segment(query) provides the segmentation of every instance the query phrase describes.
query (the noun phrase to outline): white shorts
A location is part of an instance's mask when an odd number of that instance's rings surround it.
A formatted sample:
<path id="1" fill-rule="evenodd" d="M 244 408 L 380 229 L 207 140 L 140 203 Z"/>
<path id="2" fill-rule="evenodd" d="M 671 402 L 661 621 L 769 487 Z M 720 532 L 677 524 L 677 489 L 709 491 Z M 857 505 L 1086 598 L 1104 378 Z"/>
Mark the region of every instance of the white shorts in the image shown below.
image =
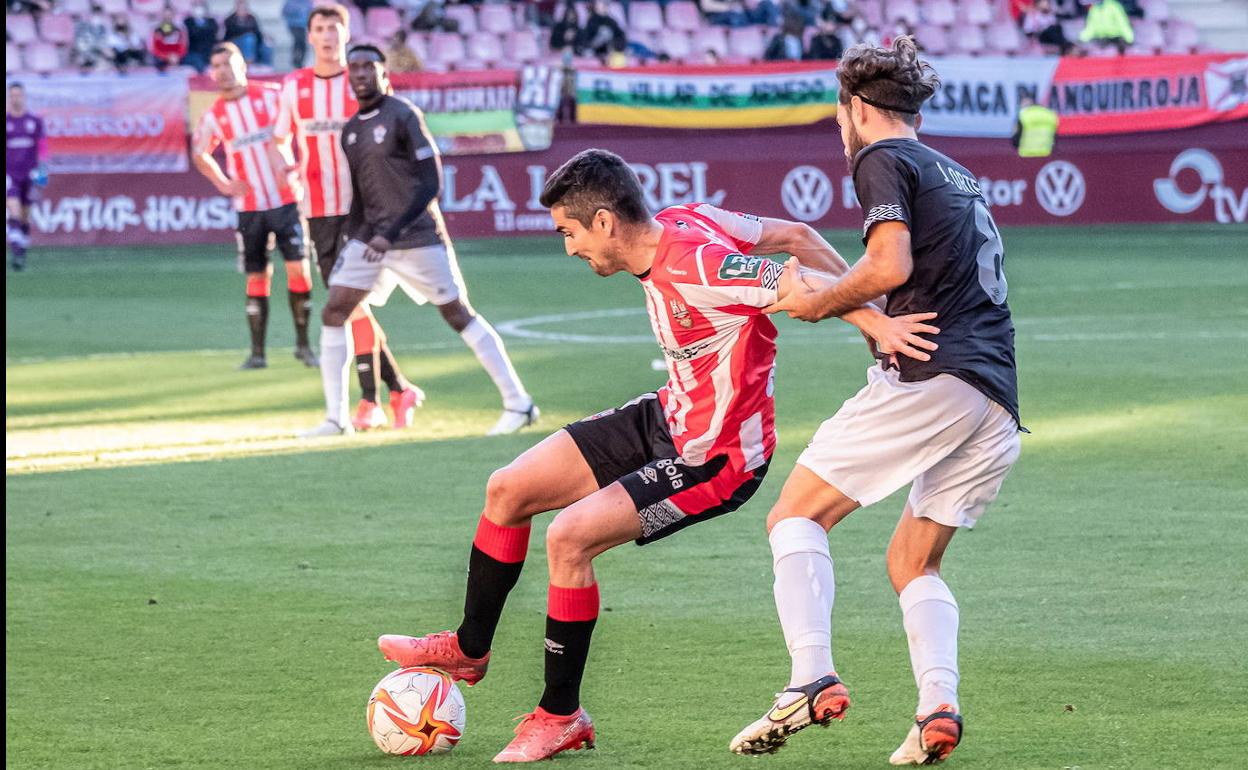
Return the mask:
<path id="1" fill-rule="evenodd" d="M 1004 408 L 961 379 L 945 374 L 920 382 L 900 382 L 898 371 L 872 366 L 868 371 L 868 384 L 822 424 L 797 462 L 864 507 L 876 503 L 913 481 L 908 501 L 914 515 L 955 527 L 972 527 L 990 502 L 994 501 L 1008 472 L 1020 453 L 1017 423 Z"/>
<path id="2" fill-rule="evenodd" d="M 427 302 L 440 306 L 465 296 L 466 291 L 454 251 L 442 245 L 411 249 L 390 249 L 379 262 L 370 262 L 364 259 L 365 244 L 357 240 L 351 240 L 341 250 L 339 259 L 330 276 L 329 284 L 370 291 L 365 303 L 376 306 L 384 305 L 396 286 L 401 287 L 418 305 Z"/>

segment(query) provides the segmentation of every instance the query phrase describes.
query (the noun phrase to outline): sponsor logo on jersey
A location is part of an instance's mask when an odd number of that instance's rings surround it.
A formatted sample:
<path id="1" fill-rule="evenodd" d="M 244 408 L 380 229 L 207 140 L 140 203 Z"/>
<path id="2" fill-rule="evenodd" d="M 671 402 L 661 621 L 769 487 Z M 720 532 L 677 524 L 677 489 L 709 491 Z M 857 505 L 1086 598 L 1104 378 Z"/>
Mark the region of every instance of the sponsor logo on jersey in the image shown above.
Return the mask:
<path id="1" fill-rule="evenodd" d="M 1049 162 L 1038 172 L 1035 183 L 1035 191 L 1038 202 L 1047 212 L 1055 216 L 1064 217 L 1072 215 L 1081 207 L 1086 195 L 1086 184 L 1083 176 L 1078 167 L 1071 163 L 1059 160 Z"/>
<path id="2" fill-rule="evenodd" d="M 711 346 L 711 342 L 704 343 L 690 346 L 685 348 L 675 349 L 664 347 L 661 348 L 666 357 L 675 361 L 681 361 L 693 359 Z"/>
<path id="3" fill-rule="evenodd" d="M 685 484 L 683 478 L 683 474 L 679 465 L 679 461 L 674 459 L 663 459 L 654 463 L 654 467 L 666 477 L 670 485 L 673 489 L 681 489 Z"/>
<path id="4" fill-rule="evenodd" d="M 719 269 L 718 274 L 721 279 L 757 279 L 764 264 L 767 260 L 759 257 L 750 257 L 738 253 L 727 256 Z"/>
<path id="5" fill-rule="evenodd" d="M 324 120 L 311 120 L 305 121 L 303 125 L 305 133 L 310 135 L 329 134 L 341 131 L 347 121 L 326 119 Z"/>
<path id="6" fill-rule="evenodd" d="M 658 482 L 658 471 L 653 467 L 647 466 L 638 472 L 644 484 L 649 485 L 649 484 Z"/>
<path id="7" fill-rule="evenodd" d="M 671 299 L 670 302 L 671 313 L 673 317 L 682 328 L 688 329 L 692 327 L 693 323 L 687 306 L 683 303 L 676 299 Z"/>

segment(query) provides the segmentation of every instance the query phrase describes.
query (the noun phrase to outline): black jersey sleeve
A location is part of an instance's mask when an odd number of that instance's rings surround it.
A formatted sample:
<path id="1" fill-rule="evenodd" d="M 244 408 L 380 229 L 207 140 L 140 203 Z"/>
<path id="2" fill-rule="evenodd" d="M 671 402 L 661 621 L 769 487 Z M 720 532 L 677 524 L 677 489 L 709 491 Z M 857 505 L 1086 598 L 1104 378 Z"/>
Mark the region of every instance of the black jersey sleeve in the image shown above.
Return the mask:
<path id="1" fill-rule="evenodd" d="M 879 222 L 890 221 L 900 221 L 908 227 L 912 226 L 912 206 L 917 180 L 914 171 L 901 156 L 890 148 L 868 149 L 859 158 L 854 170 L 854 181 L 857 197 L 864 213 L 863 242 L 867 242 L 872 227 Z"/>

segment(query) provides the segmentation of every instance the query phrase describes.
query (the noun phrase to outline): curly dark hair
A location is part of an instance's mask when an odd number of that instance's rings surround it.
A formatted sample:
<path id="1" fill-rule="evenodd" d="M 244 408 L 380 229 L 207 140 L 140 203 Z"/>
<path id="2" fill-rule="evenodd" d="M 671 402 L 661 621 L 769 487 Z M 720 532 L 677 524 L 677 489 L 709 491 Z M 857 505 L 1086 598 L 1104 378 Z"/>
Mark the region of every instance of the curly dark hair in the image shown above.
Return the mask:
<path id="1" fill-rule="evenodd" d="M 843 56 L 837 70 L 840 87 L 839 100 L 841 104 L 848 104 L 853 96 L 858 96 L 865 102 L 881 110 L 894 119 L 913 125 L 917 114 L 925 101 L 932 96 L 940 84 L 939 78 L 929 63 L 918 58 L 918 49 L 912 36 L 903 35 L 897 37 L 889 48 L 859 44 L 850 48 Z"/>
<path id="2" fill-rule="evenodd" d="M 644 193 L 637 175 L 620 156 L 603 149 L 587 149 L 574 156 L 557 169 L 547 180 L 540 197 L 540 204 L 549 209 L 557 205 L 565 208 L 567 216 L 589 228 L 597 211 L 603 209 L 610 211 L 627 223 L 636 224 L 646 221 L 650 215 L 646 206 Z"/>

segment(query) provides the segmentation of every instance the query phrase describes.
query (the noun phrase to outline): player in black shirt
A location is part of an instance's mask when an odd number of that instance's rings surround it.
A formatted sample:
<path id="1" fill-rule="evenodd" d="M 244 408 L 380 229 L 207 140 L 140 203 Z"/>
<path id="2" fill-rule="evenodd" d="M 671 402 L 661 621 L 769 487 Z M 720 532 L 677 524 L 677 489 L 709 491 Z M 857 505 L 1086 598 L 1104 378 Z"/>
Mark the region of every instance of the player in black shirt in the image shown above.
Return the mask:
<path id="1" fill-rule="evenodd" d="M 790 476 L 768 518 L 775 575 L 775 598 L 793 666 L 789 685 L 766 715 L 743 730 L 730 745 L 738 754 L 774 751 L 797 729 L 843 717 L 850 699 L 832 664 L 830 615 L 835 587 L 826 531 L 856 509 L 879 501 L 909 483 L 913 487 L 887 552 L 888 576 L 899 596 L 919 698 L 915 722 L 890 763 L 923 764 L 946 759 L 961 739 L 957 653 L 958 606 L 940 575 L 941 558 L 956 529 L 973 525 L 998 492 L 1020 449 L 1015 361 L 1001 238 L 973 173 L 918 141 L 919 109 L 940 83 L 928 63 L 919 60 L 913 39 L 902 36 L 886 49 L 857 45 L 841 60 L 838 120 L 864 219 L 865 255 L 838 281 L 803 272 L 805 283 L 771 309 L 814 323 L 884 296 L 888 316 L 932 311 L 936 340 L 912 334 L 905 344 L 878 351 L 879 364 L 868 371 L 868 384 L 819 429 Z"/>

